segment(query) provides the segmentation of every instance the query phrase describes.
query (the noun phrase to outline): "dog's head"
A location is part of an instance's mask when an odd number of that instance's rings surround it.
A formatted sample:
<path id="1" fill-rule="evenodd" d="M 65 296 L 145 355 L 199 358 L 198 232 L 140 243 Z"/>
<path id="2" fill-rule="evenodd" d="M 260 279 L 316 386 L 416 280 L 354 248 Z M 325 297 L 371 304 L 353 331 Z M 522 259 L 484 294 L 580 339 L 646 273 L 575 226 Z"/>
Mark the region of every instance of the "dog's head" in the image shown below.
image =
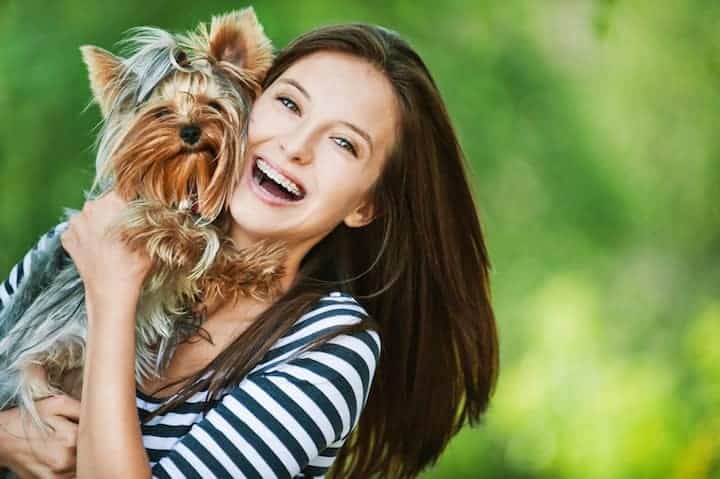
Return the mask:
<path id="1" fill-rule="evenodd" d="M 93 95 L 103 114 L 104 122 L 98 142 L 96 187 L 102 190 L 113 188 L 127 201 L 139 198 L 158 201 L 167 207 L 190 210 L 206 221 L 213 221 L 222 210 L 241 172 L 247 114 L 251 103 L 259 92 L 261 82 L 272 61 L 272 48 L 251 8 L 213 18 L 210 27 L 202 23 L 195 31 L 181 35 L 173 35 L 160 29 L 144 27 L 132 30 L 127 41 L 128 55 L 123 59 L 97 47 L 85 46 L 80 49 L 88 68 Z"/>

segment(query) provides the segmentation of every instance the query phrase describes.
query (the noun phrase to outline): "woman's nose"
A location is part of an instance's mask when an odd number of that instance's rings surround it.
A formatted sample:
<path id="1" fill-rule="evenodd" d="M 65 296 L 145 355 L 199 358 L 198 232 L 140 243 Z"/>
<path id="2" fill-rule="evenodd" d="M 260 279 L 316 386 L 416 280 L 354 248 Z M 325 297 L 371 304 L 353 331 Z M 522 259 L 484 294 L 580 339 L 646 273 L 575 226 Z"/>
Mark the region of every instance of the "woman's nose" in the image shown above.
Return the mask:
<path id="1" fill-rule="evenodd" d="M 311 132 L 301 128 L 299 128 L 291 133 L 284 136 L 280 142 L 280 148 L 287 156 L 292 163 L 306 164 L 312 161 L 312 148 L 311 144 L 312 140 L 312 136 Z"/>

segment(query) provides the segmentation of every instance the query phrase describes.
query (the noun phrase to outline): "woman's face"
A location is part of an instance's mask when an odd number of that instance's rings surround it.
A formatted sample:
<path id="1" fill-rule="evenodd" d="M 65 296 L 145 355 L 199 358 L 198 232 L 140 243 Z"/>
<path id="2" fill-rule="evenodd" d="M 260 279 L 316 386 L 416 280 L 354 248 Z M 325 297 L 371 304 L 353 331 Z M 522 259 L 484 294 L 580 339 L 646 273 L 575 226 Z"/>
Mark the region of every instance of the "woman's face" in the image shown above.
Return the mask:
<path id="1" fill-rule="evenodd" d="M 318 52 L 303 58 L 295 63 L 267 88 L 254 104 L 249 121 L 246 163 L 241 182 L 232 195 L 230 209 L 234 221 L 233 238 L 240 244 L 248 244 L 263 238 L 284 239 L 294 248 L 306 251 L 342 222 L 351 227 L 362 226 L 372 220 L 373 206 L 370 202 L 369 190 L 380 174 L 393 143 L 396 127 L 396 110 L 394 93 L 387 78 L 373 66 L 357 57 L 335 52 Z M 285 189 L 273 180 L 284 183 Z"/>

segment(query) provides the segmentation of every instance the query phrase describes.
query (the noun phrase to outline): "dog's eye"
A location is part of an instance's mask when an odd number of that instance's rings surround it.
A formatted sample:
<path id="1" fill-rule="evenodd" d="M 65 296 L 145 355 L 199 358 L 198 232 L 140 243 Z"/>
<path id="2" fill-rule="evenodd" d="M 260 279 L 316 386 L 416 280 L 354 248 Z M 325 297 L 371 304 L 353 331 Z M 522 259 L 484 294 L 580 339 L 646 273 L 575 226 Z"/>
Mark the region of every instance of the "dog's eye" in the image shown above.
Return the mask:
<path id="1" fill-rule="evenodd" d="M 164 107 L 157 110 L 156 109 L 155 116 L 157 118 L 161 118 L 166 116 L 170 114 L 171 113 L 169 108 L 166 108 Z"/>
<path id="2" fill-rule="evenodd" d="M 217 112 L 221 112 L 222 111 L 222 107 L 221 106 L 218 102 L 214 101 L 212 101 L 208 103 L 208 105 L 209 107 L 217 111 Z"/>

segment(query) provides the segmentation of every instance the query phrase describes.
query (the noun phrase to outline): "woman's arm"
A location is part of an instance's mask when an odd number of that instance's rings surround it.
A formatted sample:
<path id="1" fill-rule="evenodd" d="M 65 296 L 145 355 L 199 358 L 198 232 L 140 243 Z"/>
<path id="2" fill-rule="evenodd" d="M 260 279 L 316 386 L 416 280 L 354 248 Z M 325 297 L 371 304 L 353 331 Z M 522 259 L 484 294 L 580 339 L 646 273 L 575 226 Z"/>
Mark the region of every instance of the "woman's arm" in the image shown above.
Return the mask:
<path id="1" fill-rule="evenodd" d="M 88 332 L 77 448 L 77 478 L 149 478 L 151 474 L 148 460 L 143 444 L 135 398 L 135 314 L 142 283 L 149 268 L 149 260 L 138 253 L 130 250 L 121 238 L 108 234 L 108 228 L 126 204 L 116 195 L 112 192 L 97 200 L 87 202 L 82 212 L 73 217 L 62 237 L 62 245 L 72 257 L 85 284 L 88 319 Z"/>
<path id="2" fill-rule="evenodd" d="M 138 478 L 150 477 L 149 461 L 144 448 L 136 406 L 134 369 L 135 359 L 135 342 L 134 327 L 128 329 L 127 324 L 134 324 L 137 296 L 123 296 L 121 292 L 113 302 L 88 305 L 89 328 L 85 363 L 78 443 L 77 477 Z"/>

